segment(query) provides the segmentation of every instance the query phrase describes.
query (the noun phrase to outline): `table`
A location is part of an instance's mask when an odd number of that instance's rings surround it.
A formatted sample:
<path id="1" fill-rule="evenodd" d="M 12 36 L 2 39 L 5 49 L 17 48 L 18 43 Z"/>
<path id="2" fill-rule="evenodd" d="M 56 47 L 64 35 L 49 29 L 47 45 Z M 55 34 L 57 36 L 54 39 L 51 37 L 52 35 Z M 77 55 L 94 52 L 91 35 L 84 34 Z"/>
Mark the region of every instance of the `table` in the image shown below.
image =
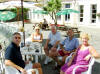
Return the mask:
<path id="1" fill-rule="evenodd" d="M 43 54 L 36 52 L 29 52 L 31 51 L 25 52 L 27 51 L 22 51 L 21 54 L 24 55 L 35 55 L 35 63 L 38 63 L 38 57 L 39 55 L 43 55 Z"/>
<path id="2" fill-rule="evenodd" d="M 24 55 L 35 55 L 35 62 L 38 63 L 38 56 L 42 55 L 41 56 L 41 59 L 43 54 L 42 51 L 42 47 L 40 43 L 38 43 L 36 44 L 39 45 L 40 44 L 40 48 L 32 45 L 37 43 L 33 43 L 34 44 L 30 44 L 30 46 L 26 46 L 21 48 L 21 54 Z M 40 50 L 36 52 L 37 49 L 38 49 Z"/>

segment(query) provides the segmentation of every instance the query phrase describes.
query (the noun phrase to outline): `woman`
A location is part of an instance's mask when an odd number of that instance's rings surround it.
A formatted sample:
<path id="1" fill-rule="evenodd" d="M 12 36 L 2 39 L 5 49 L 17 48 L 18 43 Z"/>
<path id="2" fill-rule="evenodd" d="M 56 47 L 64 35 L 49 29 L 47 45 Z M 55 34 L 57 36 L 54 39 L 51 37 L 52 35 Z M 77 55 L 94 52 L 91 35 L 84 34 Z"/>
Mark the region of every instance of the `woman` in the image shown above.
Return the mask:
<path id="1" fill-rule="evenodd" d="M 37 27 L 35 27 L 35 31 L 32 35 L 32 42 L 42 42 L 43 40 L 43 36 L 41 32 L 40 34 L 40 29 L 37 25 Z"/>
<path id="2" fill-rule="evenodd" d="M 94 46 L 92 46 L 88 43 L 89 37 L 90 36 L 86 33 L 82 33 L 84 34 L 81 34 L 80 39 L 81 37 L 82 43 L 78 48 L 75 54 L 72 55 L 72 59 L 70 59 L 68 63 L 64 64 L 65 65 L 61 67 L 61 71 L 60 74 L 72 74 L 73 69 L 77 66 L 80 65 L 88 65 L 89 64 L 89 60 L 91 56 L 95 57 L 96 58 L 100 58 L 100 56 L 93 47 Z M 77 69 L 75 74 L 81 74 L 81 72 L 83 72 L 87 70 L 89 68 L 85 67 L 83 68 L 79 68 Z"/>
<path id="3" fill-rule="evenodd" d="M 41 32 L 40 33 L 40 29 L 37 25 L 35 28 L 35 31 L 32 35 L 32 48 L 36 50 L 34 51 L 37 52 L 41 51 L 42 54 L 41 48 L 43 46 L 41 44 L 43 40 L 43 36 Z"/>

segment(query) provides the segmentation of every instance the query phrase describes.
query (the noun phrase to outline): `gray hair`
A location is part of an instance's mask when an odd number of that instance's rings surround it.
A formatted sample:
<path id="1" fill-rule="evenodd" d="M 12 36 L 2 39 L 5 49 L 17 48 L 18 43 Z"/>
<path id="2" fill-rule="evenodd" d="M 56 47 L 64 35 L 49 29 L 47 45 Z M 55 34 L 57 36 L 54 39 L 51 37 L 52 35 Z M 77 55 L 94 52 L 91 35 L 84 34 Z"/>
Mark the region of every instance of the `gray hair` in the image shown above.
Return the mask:
<path id="1" fill-rule="evenodd" d="M 55 27 L 54 25 L 49 28 L 51 29 L 53 28 L 57 30 L 56 25 Z"/>
<path id="2" fill-rule="evenodd" d="M 21 36 L 19 32 L 15 32 L 14 34 L 13 32 L 13 36 L 16 35 L 20 35 Z"/>

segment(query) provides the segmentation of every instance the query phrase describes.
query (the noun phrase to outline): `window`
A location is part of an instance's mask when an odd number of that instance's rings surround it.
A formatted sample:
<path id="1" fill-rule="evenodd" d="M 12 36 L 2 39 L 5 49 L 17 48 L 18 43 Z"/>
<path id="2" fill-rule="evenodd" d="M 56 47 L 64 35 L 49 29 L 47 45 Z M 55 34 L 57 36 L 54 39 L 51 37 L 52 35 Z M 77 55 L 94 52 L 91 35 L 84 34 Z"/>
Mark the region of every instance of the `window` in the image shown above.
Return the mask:
<path id="1" fill-rule="evenodd" d="M 70 19 L 70 14 L 66 14 L 65 17 L 65 21 L 69 21 Z M 70 8 L 70 4 L 65 4 L 65 8 Z"/>
<path id="2" fill-rule="evenodd" d="M 65 17 L 65 21 L 69 21 L 70 19 L 70 14 L 66 14 Z"/>
<path id="3" fill-rule="evenodd" d="M 95 4 L 91 6 L 91 21 L 92 23 L 96 23 L 96 17 L 97 9 L 97 5 Z"/>
<path id="4" fill-rule="evenodd" d="M 65 8 L 70 8 L 70 4 L 65 4 Z"/>
<path id="5" fill-rule="evenodd" d="M 82 5 L 80 5 L 80 22 L 83 22 L 83 18 L 84 14 L 83 16 L 84 9 L 84 6 Z"/>

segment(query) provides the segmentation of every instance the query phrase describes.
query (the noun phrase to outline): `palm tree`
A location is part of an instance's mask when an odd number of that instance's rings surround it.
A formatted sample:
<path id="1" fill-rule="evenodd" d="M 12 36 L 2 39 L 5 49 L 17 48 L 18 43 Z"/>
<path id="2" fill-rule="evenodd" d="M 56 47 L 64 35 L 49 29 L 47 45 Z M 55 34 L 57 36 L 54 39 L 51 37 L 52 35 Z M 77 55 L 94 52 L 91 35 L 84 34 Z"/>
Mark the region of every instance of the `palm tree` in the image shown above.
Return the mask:
<path id="1" fill-rule="evenodd" d="M 57 26 L 57 17 L 56 13 L 61 9 L 61 0 L 50 0 L 46 3 L 48 4 L 44 7 L 42 8 L 46 11 L 47 11 L 54 21 L 54 22 Z"/>

